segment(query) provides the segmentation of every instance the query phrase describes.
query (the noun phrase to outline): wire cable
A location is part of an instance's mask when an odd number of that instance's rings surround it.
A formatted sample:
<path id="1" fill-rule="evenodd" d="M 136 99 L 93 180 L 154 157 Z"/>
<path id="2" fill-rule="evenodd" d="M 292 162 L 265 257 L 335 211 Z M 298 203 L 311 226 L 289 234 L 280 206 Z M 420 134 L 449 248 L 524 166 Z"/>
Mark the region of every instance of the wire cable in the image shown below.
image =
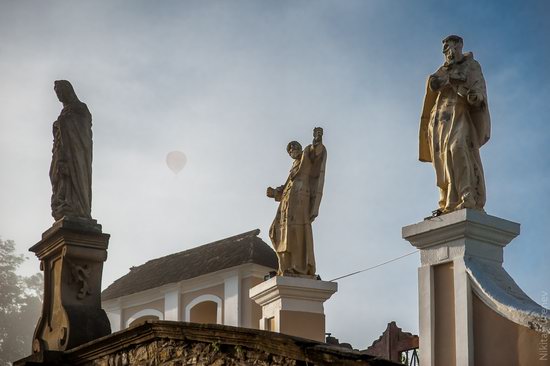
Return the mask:
<path id="1" fill-rule="evenodd" d="M 398 260 L 419 252 L 419 250 L 416 250 L 409 253 L 403 255 L 384 262 L 371 267 L 370 267 L 357 271 L 329 280 L 329 282 L 332 282 L 338 280 L 358 274 L 373 269 L 377 268 L 384 265 Z"/>

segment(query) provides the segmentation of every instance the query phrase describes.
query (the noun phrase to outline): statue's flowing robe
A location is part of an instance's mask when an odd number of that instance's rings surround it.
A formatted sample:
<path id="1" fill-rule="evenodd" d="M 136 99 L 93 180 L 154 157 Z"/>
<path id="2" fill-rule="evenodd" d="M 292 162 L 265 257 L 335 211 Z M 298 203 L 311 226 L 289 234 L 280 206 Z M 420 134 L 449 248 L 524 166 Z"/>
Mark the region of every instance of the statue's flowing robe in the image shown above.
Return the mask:
<path id="1" fill-rule="evenodd" d="M 443 66 L 433 75 L 429 77 L 421 118 L 419 140 L 419 161 L 432 162 L 436 173 L 436 183 L 440 192 L 439 208 L 443 213 L 462 208 L 473 208 L 482 210 L 486 200 L 486 194 L 483 170 L 478 149 L 490 139 L 490 118 L 488 109 L 486 87 L 479 63 L 473 59 L 473 55 L 469 53 L 464 55 L 461 62 L 451 66 Z M 432 90 L 430 83 L 432 78 L 447 72 L 456 80 L 463 80 L 450 86 L 443 87 L 438 90 Z M 476 94 L 479 98 L 476 103 L 469 103 L 465 97 L 469 94 Z"/>
<path id="2" fill-rule="evenodd" d="M 322 144 L 306 146 L 300 158 L 295 160 L 285 185 L 275 189 L 275 199 L 280 202 L 276 216 L 270 228 L 270 237 L 279 259 L 279 275 L 299 275 L 314 276 L 316 271 L 311 221 L 317 216 L 323 191 L 326 156 L 326 149 Z"/>
<path id="3" fill-rule="evenodd" d="M 64 107 L 60 115 L 53 125 L 54 144 L 52 151 L 52 160 L 50 168 L 50 176 L 53 191 L 51 200 L 52 214 L 57 221 L 64 216 L 75 218 L 82 218 L 91 219 L 91 205 L 92 193 L 91 189 L 92 177 L 92 117 L 86 105 L 78 100 Z"/>

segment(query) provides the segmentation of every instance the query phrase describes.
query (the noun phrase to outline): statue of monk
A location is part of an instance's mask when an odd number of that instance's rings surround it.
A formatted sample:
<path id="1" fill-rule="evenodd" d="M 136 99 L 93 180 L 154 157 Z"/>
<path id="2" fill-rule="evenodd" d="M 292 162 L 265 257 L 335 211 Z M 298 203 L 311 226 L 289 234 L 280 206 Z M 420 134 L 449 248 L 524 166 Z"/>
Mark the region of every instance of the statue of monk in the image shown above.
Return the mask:
<path id="1" fill-rule="evenodd" d="M 432 163 L 435 169 L 436 183 L 439 190 L 439 208 L 432 213 L 438 215 L 465 208 L 483 210 L 486 199 L 486 194 L 483 170 L 479 150 L 490 138 L 490 120 L 485 81 L 479 64 L 474 58 L 472 53 L 462 53 L 463 41 L 460 36 L 452 35 L 443 40 L 444 64 L 433 74 L 429 76 L 421 117 L 419 139 L 419 160 Z"/>
<path id="2" fill-rule="evenodd" d="M 302 146 L 296 141 L 291 141 L 287 146 L 287 152 L 294 161 L 285 184 L 277 188 L 267 187 L 267 196 L 280 202 L 276 216 L 271 226 L 269 234 L 279 260 L 278 276 L 297 276 L 314 278 L 316 274 L 312 228 L 312 223 L 317 216 L 323 190 L 325 166 L 327 153 L 322 141 L 323 132 L 322 128 L 316 127 L 313 133 L 313 143 L 302 150 Z"/>
<path id="3" fill-rule="evenodd" d="M 65 80 L 59 80 L 54 82 L 54 89 L 59 101 L 63 104 L 63 108 L 58 118 L 53 124 L 53 135 L 54 139 L 52 153 L 52 160 L 49 173 L 52 186 L 51 208 L 54 219 L 58 220 L 64 217 L 73 218 L 91 219 L 91 205 L 92 193 L 91 189 L 92 171 L 92 118 L 87 106 L 78 99 L 70 82 Z"/>

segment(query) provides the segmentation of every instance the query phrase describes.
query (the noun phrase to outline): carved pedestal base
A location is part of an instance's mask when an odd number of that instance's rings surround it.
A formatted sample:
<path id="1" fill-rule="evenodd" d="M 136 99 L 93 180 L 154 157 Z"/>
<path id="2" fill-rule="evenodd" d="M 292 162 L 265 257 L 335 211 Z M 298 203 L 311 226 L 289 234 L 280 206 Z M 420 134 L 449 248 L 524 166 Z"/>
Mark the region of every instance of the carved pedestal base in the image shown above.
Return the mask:
<path id="1" fill-rule="evenodd" d="M 260 329 L 273 331 L 314 340 L 325 343 L 325 319 L 323 303 L 331 297 L 337 290 L 337 283 L 297 277 L 276 276 L 250 289 L 249 296 L 262 307 L 262 317 L 260 321 Z"/>
<path id="2" fill-rule="evenodd" d="M 110 235 L 102 233 L 100 225 L 94 220 L 82 220 L 65 218 L 56 222 L 50 229 L 43 233 L 41 241 L 29 249 L 36 254 L 41 262 L 41 268 L 44 273 L 44 299 L 42 313 L 36 328 L 33 340 L 33 352 L 62 351 L 70 349 L 103 336 L 110 334 L 110 325 L 105 312 L 101 307 L 101 280 L 103 263 L 107 257 L 107 248 Z"/>

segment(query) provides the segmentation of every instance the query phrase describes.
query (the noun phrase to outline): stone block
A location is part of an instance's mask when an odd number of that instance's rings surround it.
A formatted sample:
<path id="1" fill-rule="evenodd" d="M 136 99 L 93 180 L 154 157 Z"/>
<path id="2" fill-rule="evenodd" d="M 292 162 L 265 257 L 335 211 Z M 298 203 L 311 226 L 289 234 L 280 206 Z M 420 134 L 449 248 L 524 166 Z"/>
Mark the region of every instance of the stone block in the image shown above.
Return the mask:
<path id="1" fill-rule="evenodd" d="M 323 342 L 325 338 L 325 319 L 323 303 L 327 300 L 336 292 L 338 287 L 336 282 L 329 282 L 306 278 L 285 276 L 276 276 L 252 288 L 249 293 L 251 298 L 262 307 L 262 317 L 260 321 L 260 329 L 283 333 Z"/>

